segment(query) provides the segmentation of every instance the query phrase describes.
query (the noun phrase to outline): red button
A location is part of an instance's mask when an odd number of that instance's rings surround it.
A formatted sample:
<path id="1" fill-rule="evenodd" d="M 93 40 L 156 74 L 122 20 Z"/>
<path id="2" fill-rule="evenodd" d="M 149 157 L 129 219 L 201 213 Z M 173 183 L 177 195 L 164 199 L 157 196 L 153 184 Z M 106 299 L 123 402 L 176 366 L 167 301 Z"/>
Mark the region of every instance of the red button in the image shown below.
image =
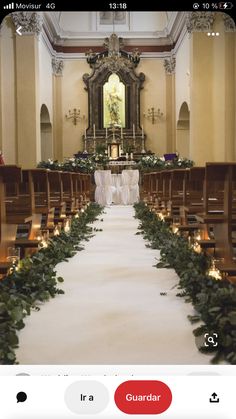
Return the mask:
<path id="1" fill-rule="evenodd" d="M 114 396 L 117 407 L 123 412 L 129 414 L 159 414 L 164 412 L 168 409 L 171 404 L 172 400 L 172 394 L 170 388 L 164 383 L 160 381 L 149 380 L 145 381 L 138 380 L 136 381 L 127 381 L 123 383 L 117 388 Z"/>

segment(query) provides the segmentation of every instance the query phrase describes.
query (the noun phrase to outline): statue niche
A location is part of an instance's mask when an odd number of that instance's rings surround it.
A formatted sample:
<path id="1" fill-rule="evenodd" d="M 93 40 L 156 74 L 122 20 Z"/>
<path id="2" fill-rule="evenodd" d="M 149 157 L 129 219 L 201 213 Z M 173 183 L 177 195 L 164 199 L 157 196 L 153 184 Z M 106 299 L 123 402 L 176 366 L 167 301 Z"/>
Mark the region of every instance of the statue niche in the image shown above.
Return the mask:
<path id="1" fill-rule="evenodd" d="M 120 80 L 117 74 L 111 74 L 107 82 L 103 86 L 103 127 L 108 128 L 112 126 L 117 126 L 125 128 L 125 85 Z"/>

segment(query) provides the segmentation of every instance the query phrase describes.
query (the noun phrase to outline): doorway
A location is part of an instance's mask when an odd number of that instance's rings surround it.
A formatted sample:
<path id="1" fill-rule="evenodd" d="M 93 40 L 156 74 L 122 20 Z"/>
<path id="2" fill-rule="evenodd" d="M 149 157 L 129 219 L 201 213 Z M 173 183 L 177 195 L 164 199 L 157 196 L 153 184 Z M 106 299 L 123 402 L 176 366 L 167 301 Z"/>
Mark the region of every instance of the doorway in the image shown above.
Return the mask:
<path id="1" fill-rule="evenodd" d="M 179 118 L 177 122 L 176 141 L 176 148 L 180 155 L 184 157 L 189 157 L 190 147 L 189 145 L 190 141 L 190 113 L 189 108 L 187 102 L 183 102 L 180 109 L 179 114 Z"/>

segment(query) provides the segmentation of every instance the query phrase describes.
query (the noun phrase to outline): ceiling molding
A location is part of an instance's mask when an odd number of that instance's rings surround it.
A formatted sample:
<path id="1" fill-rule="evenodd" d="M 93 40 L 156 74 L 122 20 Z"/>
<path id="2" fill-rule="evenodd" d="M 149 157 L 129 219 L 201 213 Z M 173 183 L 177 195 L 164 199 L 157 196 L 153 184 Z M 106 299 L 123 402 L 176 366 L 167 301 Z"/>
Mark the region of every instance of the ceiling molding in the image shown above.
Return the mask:
<path id="1" fill-rule="evenodd" d="M 128 52 L 132 52 L 134 48 L 138 48 L 142 55 L 142 59 L 149 58 L 167 58 L 176 53 L 186 33 L 186 13 L 182 12 L 168 12 L 169 16 L 168 25 L 163 31 L 149 32 L 143 32 L 141 37 L 139 32 L 124 32 L 123 35 L 125 45 L 124 49 Z M 43 28 L 41 36 L 52 57 L 67 59 L 85 59 L 85 52 L 91 49 L 95 52 L 100 52 L 104 50 L 103 42 L 106 34 L 101 32 L 96 32 L 96 38 L 93 31 L 89 32 L 81 32 L 82 37 L 78 38 L 74 37 L 69 39 L 67 38 L 59 39 L 58 34 L 61 29 L 59 24 L 60 18 L 58 12 L 43 12 Z M 96 20 L 91 21 L 92 26 L 96 24 Z"/>
<path id="2" fill-rule="evenodd" d="M 91 30 L 87 31 L 77 31 L 79 32 L 64 31 L 60 26 L 60 12 L 44 12 L 43 15 L 45 30 L 50 40 L 53 45 L 62 45 L 71 46 L 77 44 L 87 46 L 93 45 L 96 46 L 100 46 L 106 36 L 109 36 L 111 30 L 110 25 L 107 27 L 107 31 L 99 31 L 96 22 L 96 12 L 91 12 L 91 20 L 90 22 Z M 144 45 L 150 44 L 154 45 L 176 43 L 178 36 L 182 30 L 181 26 L 184 22 L 183 16 L 186 14 L 183 12 L 166 12 L 168 18 L 167 21 L 167 25 L 163 30 L 151 31 L 118 30 L 117 35 L 123 37 L 126 43 L 130 45 L 135 43 L 136 44 Z"/>

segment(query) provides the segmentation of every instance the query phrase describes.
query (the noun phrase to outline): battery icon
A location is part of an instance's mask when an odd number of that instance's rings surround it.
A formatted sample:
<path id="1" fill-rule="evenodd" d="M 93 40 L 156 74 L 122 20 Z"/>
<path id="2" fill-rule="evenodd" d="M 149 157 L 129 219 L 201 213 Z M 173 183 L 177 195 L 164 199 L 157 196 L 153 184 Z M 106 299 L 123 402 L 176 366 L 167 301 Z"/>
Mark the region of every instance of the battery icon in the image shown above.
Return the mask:
<path id="1" fill-rule="evenodd" d="M 228 10 L 233 8 L 233 3 L 231 2 L 222 2 L 220 3 L 219 4 L 219 9 Z"/>

